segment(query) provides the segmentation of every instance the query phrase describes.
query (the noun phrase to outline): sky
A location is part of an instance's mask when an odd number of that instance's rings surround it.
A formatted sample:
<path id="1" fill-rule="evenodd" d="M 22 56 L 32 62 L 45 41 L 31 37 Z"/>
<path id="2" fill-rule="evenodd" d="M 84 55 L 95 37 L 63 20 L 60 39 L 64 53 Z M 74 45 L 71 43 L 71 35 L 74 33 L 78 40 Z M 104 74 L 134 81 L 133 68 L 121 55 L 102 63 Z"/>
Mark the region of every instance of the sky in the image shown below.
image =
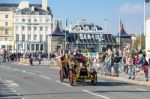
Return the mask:
<path id="1" fill-rule="evenodd" d="M 144 16 L 143 12 L 144 6 L 143 8 L 144 2 L 143 4 L 144 0 L 48 0 L 48 4 L 52 11 L 53 15 L 55 19 L 59 18 L 63 20 L 64 26 L 66 17 L 68 20 L 68 24 L 74 24 L 78 21 L 82 19 L 86 19 L 88 23 L 95 23 L 95 24 L 100 26 L 104 28 L 106 23 L 106 32 L 108 32 L 114 34 L 118 33 L 119 29 L 119 18 L 124 24 L 124 26 L 127 33 L 132 34 L 140 34 L 140 30 L 142 33 L 143 29 Z M 0 0 L 0 3 L 18 3 L 22 0 Z M 147 19 L 150 15 L 150 3 L 147 3 L 146 6 L 146 17 Z M 30 3 L 35 3 L 33 4 L 39 3 L 37 4 L 41 3 L 41 0 L 29 0 Z M 103 21 L 106 19 L 107 19 L 107 21 Z"/>

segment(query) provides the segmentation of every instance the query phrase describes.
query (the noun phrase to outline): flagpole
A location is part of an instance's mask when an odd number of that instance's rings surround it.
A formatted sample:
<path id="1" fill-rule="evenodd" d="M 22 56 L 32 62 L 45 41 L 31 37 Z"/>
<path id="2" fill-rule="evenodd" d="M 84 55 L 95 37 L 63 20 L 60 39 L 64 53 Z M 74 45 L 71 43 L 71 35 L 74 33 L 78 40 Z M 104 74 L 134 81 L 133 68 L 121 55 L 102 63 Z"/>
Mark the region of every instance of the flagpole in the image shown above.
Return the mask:
<path id="1" fill-rule="evenodd" d="M 65 49 L 67 49 L 67 34 L 66 36 L 67 33 L 66 32 L 67 28 L 66 30 L 67 26 L 67 17 L 65 20 Z"/>
<path id="2" fill-rule="evenodd" d="M 120 15 L 119 17 L 119 50 L 120 48 L 120 32 L 121 20 Z"/>
<path id="3" fill-rule="evenodd" d="M 146 37 L 145 29 L 146 31 L 145 26 L 145 20 L 146 14 L 145 16 L 146 10 L 146 1 L 144 0 L 144 34 Z"/>

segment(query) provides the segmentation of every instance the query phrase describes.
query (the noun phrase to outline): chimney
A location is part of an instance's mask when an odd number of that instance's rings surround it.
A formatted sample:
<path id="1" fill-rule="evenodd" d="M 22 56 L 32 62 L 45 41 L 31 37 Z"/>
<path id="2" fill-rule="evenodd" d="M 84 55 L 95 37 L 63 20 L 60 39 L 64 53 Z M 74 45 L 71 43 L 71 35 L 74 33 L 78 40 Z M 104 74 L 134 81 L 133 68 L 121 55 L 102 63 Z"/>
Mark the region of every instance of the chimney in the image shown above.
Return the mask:
<path id="1" fill-rule="evenodd" d="M 33 6 L 32 5 L 31 10 L 34 11 L 35 7 Z"/>
<path id="2" fill-rule="evenodd" d="M 42 0 L 42 9 L 47 11 L 48 4 L 48 0 Z"/>
<path id="3" fill-rule="evenodd" d="M 29 8 L 29 1 L 27 0 L 21 0 L 21 2 L 19 4 L 18 8 L 20 9 Z"/>

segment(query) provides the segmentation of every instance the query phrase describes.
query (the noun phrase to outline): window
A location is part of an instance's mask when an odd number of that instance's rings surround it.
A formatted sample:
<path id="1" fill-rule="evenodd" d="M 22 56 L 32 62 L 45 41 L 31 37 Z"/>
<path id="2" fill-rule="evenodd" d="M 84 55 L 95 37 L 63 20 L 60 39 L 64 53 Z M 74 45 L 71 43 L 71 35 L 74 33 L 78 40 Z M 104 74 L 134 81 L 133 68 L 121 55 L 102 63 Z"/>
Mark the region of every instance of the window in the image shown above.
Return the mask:
<path id="1" fill-rule="evenodd" d="M 8 45 L 8 51 L 12 51 L 12 45 Z"/>
<path id="2" fill-rule="evenodd" d="M 28 38 L 29 42 L 31 39 L 31 35 L 29 33 Z"/>
<path id="3" fill-rule="evenodd" d="M 31 19 L 28 19 L 28 22 L 31 22 Z"/>
<path id="4" fill-rule="evenodd" d="M 97 29 L 98 28 L 94 27 L 93 26 L 92 31 L 97 31 Z"/>
<path id="5" fill-rule="evenodd" d="M 25 27 L 23 25 L 22 28 L 23 32 L 25 29 Z"/>
<path id="6" fill-rule="evenodd" d="M 86 27 L 85 26 L 84 31 L 88 31 L 89 29 L 90 28 Z"/>
<path id="7" fill-rule="evenodd" d="M 8 38 L 4 38 L 6 42 L 8 39 Z"/>
<path id="8" fill-rule="evenodd" d="M 42 43 L 40 46 L 40 51 L 43 51 L 43 47 L 44 47 Z"/>
<path id="9" fill-rule="evenodd" d="M 31 29 L 30 25 L 29 27 L 28 25 L 28 31 L 32 30 Z"/>
<path id="10" fill-rule="evenodd" d="M 5 22 L 6 27 L 8 24 L 8 22 Z"/>
<path id="11" fill-rule="evenodd" d="M 25 34 L 22 34 L 22 41 L 25 41 Z"/>
<path id="12" fill-rule="evenodd" d="M 37 19 L 34 19 L 34 22 L 37 22 Z"/>
<path id="13" fill-rule="evenodd" d="M 25 22 L 25 19 L 22 19 L 22 22 Z"/>
<path id="14" fill-rule="evenodd" d="M 36 51 L 39 51 L 39 44 L 36 44 Z"/>
<path id="15" fill-rule="evenodd" d="M 8 29 L 5 29 L 5 35 L 8 35 Z"/>
<path id="16" fill-rule="evenodd" d="M 5 18 L 8 18 L 8 15 L 5 15 Z"/>
<path id="17" fill-rule="evenodd" d="M 31 50 L 34 51 L 34 44 L 31 44 Z"/>
<path id="18" fill-rule="evenodd" d="M 4 45 L 2 45 L 2 48 L 5 49 L 7 47 Z"/>
<path id="19" fill-rule="evenodd" d="M 16 34 L 16 41 L 19 41 L 19 34 Z"/>
<path id="20" fill-rule="evenodd" d="M 40 36 L 40 42 L 44 41 L 43 40 L 43 36 L 41 34 Z"/>
<path id="21" fill-rule="evenodd" d="M 37 40 L 37 35 L 34 35 L 34 40 Z"/>
<path id="22" fill-rule="evenodd" d="M 37 29 L 37 27 L 34 27 L 34 31 L 38 30 Z"/>
<path id="23" fill-rule="evenodd" d="M 40 27 L 40 31 L 43 31 L 43 27 Z"/>
<path id="24" fill-rule="evenodd" d="M 31 50 L 30 49 L 30 47 L 28 43 L 27 45 L 27 51 Z"/>

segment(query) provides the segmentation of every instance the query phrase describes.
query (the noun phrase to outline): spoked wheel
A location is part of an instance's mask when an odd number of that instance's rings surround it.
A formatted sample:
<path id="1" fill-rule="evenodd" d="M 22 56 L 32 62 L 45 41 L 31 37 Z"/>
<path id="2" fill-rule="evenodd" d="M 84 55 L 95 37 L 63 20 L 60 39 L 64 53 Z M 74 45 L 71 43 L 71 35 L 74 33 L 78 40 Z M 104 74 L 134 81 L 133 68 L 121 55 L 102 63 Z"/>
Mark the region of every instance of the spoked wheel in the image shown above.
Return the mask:
<path id="1" fill-rule="evenodd" d="M 92 72 L 93 79 L 91 81 L 92 85 L 96 85 L 97 83 L 97 73 L 95 71 L 93 74 Z"/>
<path id="2" fill-rule="evenodd" d="M 59 73 L 60 77 L 60 81 L 63 82 L 64 76 L 64 71 L 62 70 L 61 69 Z"/>
<path id="3" fill-rule="evenodd" d="M 69 70 L 68 77 L 69 83 L 68 81 L 69 85 L 73 86 L 73 71 L 71 70 Z"/>

